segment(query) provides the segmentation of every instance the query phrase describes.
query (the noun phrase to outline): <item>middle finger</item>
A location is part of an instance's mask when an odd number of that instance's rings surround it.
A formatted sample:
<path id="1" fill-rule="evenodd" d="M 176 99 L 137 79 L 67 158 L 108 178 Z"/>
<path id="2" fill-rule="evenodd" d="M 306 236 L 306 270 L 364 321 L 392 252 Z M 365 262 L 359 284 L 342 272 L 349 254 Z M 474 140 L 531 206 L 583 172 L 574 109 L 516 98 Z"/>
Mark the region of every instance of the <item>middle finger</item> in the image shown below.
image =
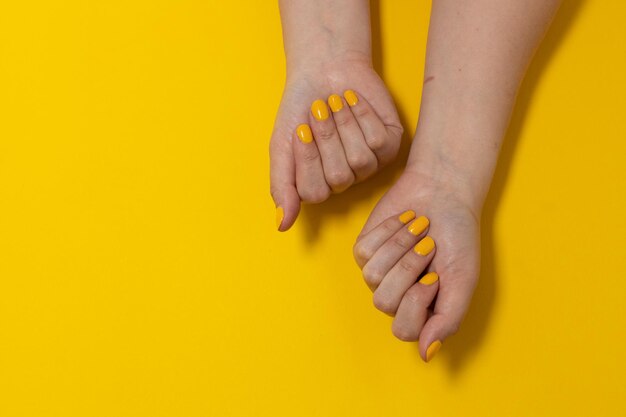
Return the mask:
<path id="1" fill-rule="evenodd" d="M 310 124 L 322 161 L 325 179 L 328 184 L 335 193 L 341 192 L 349 187 L 354 182 L 355 177 L 347 161 L 345 153 L 336 127 L 325 101 L 321 100 L 315 100 L 311 107 L 311 122 Z"/>

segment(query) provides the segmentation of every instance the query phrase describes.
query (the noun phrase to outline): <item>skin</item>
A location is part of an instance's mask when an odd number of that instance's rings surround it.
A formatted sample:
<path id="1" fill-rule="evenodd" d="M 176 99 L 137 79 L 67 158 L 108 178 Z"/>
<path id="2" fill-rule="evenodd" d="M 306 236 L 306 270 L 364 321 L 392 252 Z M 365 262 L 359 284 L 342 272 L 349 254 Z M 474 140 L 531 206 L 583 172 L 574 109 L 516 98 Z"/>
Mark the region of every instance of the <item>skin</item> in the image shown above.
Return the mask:
<path id="1" fill-rule="evenodd" d="M 520 83 L 533 54 L 560 4 L 559 0 L 434 0 L 429 31 L 423 94 L 419 120 L 405 171 L 373 209 L 354 246 L 354 255 L 373 294 L 374 306 L 393 317 L 392 332 L 403 341 L 419 341 L 420 355 L 427 361 L 427 349 L 435 340 L 443 341 L 459 330 L 479 277 L 480 241 L 480 222 L 483 204 L 491 182 L 500 148 L 510 117 Z M 397 216 L 410 209 L 429 218 L 430 226 L 419 236 L 412 235 Z M 436 242 L 436 248 L 426 256 L 417 255 L 412 248 L 426 234 Z M 431 270 L 439 275 L 439 280 L 429 286 L 419 283 L 420 276 Z M 354 7 L 353 13 L 358 15 L 366 2 L 346 2 L 343 7 Z M 293 47 L 305 45 L 293 40 Z M 352 87 L 366 89 L 366 84 Z M 297 34 L 286 31 L 286 37 Z"/>
<path id="2" fill-rule="evenodd" d="M 341 192 L 354 183 L 365 180 L 394 159 L 398 151 L 403 130 L 393 101 L 380 77 L 372 68 L 369 5 L 366 0 L 331 1 L 286 0 L 280 2 L 287 66 L 287 80 L 270 143 L 270 191 L 276 205 L 284 210 L 284 217 L 279 227 L 280 232 L 289 229 L 297 218 L 301 203 L 318 203 L 324 201 L 334 192 Z M 343 109 L 323 121 L 317 121 L 310 112 L 312 103 L 319 99 L 326 101 L 331 94 L 342 96 L 347 89 L 355 91 L 359 100 L 357 105 L 350 107 L 342 97 Z M 314 136 L 313 142 L 306 144 L 297 139 L 296 128 L 303 123 L 309 124 Z"/>

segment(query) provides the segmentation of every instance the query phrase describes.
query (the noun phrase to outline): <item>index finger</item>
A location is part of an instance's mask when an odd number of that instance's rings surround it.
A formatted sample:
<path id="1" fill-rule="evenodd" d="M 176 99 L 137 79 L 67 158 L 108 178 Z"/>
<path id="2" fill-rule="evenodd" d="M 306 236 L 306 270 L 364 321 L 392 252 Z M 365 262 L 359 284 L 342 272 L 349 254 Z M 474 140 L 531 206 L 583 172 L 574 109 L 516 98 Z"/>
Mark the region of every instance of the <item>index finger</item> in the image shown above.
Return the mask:
<path id="1" fill-rule="evenodd" d="M 398 215 L 393 216 L 385 220 L 373 229 L 363 235 L 359 236 L 353 248 L 353 253 L 356 261 L 360 268 L 364 266 L 379 248 L 391 237 L 410 221 L 416 217 L 416 213 L 412 210 L 408 210 Z"/>

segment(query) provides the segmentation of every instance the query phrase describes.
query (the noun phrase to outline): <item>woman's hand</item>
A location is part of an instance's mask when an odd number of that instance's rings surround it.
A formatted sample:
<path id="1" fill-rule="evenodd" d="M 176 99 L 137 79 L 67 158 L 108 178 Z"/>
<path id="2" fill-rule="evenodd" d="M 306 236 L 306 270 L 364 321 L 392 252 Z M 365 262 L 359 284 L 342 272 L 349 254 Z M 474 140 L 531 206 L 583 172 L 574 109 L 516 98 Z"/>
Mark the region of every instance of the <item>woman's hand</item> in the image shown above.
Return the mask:
<path id="1" fill-rule="evenodd" d="M 320 65 L 316 70 L 294 75 L 288 80 L 280 106 L 270 144 L 271 180 L 271 193 L 277 207 L 277 228 L 282 231 L 287 230 L 294 222 L 298 214 L 301 202 L 316 203 L 324 201 L 333 193 L 342 192 L 353 184 L 365 180 L 394 159 L 398 151 L 403 130 L 393 102 L 384 84 L 368 63 L 355 60 L 335 61 L 331 64 Z"/>
<path id="2" fill-rule="evenodd" d="M 480 210 L 461 198 L 466 193 L 455 190 L 452 181 L 441 182 L 407 170 L 379 202 L 371 214 L 354 246 L 354 256 L 362 271 L 366 283 L 373 292 L 374 305 L 383 312 L 394 317 L 392 327 L 393 335 L 404 341 L 419 341 L 421 355 L 425 361 L 430 360 L 445 339 L 457 331 L 465 315 L 478 280 L 480 255 L 479 226 Z"/>
<path id="3" fill-rule="evenodd" d="M 332 0 L 280 0 L 280 8 L 287 65 L 287 79 L 270 144 L 271 193 L 275 203 L 277 228 L 283 232 L 292 226 L 299 212 L 301 202 L 318 203 L 360 181 L 369 177 L 395 157 L 399 148 L 402 129 L 394 104 L 383 82 L 372 68 L 369 5 L 368 0 L 346 0 L 339 2 Z"/>

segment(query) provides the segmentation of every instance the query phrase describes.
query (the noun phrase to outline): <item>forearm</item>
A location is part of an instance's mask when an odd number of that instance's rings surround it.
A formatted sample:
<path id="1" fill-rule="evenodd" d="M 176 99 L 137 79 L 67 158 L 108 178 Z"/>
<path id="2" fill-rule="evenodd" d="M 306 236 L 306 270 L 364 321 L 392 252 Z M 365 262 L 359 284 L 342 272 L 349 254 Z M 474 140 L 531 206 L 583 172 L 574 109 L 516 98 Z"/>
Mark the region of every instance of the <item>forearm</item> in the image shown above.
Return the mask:
<path id="1" fill-rule="evenodd" d="M 431 177 L 454 183 L 470 204 L 479 210 L 490 185 L 502 139 L 507 128 L 519 85 L 535 50 L 559 5 L 560 0 L 434 0 L 429 31 L 423 93 L 419 121 L 407 168 Z"/>
<path id="2" fill-rule="evenodd" d="M 308 0 L 280 0 L 279 4 L 281 16 L 288 75 L 297 71 L 306 71 L 311 67 L 320 64 L 324 65 L 335 61 L 347 61 L 354 60 L 371 62 L 371 46 L 369 0 L 345 0 L 341 1 L 325 0 L 312 1 Z"/>

